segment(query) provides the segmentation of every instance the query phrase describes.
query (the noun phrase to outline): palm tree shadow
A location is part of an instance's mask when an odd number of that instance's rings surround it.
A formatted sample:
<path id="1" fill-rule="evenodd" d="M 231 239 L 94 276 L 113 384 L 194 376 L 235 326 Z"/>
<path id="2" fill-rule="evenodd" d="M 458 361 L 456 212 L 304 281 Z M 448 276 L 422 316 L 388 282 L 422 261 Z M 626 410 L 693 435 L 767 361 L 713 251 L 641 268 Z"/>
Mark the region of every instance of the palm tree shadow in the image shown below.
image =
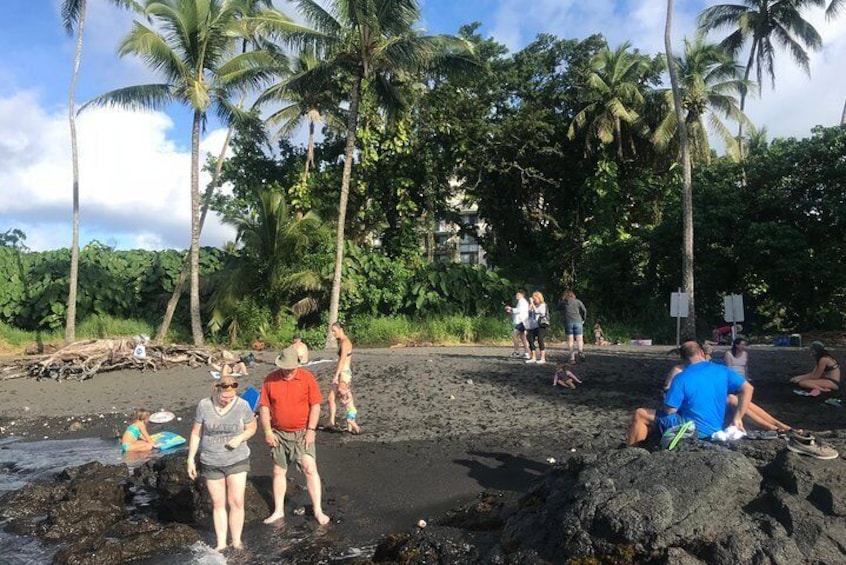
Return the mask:
<path id="1" fill-rule="evenodd" d="M 473 479 L 484 489 L 505 490 L 514 490 L 516 485 L 527 485 L 539 477 L 546 471 L 546 467 L 542 464 L 524 457 L 502 452 L 467 451 L 467 455 L 472 458 L 462 459 L 455 459 L 454 462 L 468 468 L 468 476 Z"/>

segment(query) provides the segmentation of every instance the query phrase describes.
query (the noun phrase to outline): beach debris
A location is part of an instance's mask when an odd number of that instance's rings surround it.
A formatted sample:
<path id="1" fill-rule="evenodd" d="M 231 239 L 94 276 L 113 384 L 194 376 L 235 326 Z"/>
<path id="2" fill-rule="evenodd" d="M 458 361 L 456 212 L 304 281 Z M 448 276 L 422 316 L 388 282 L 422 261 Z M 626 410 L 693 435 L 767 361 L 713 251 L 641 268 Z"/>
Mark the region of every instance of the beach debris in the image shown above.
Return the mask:
<path id="1" fill-rule="evenodd" d="M 454 395 L 450 395 L 449 398 L 449 400 L 455 400 L 455 396 Z"/>
<path id="2" fill-rule="evenodd" d="M 99 373 L 123 369 L 157 370 L 173 366 L 186 365 L 192 367 L 204 366 L 212 356 L 212 351 L 199 349 L 185 345 L 147 345 L 144 357 L 133 357 L 135 343 L 133 339 L 101 339 L 80 341 L 70 344 L 52 353 L 36 357 L 14 358 L 0 363 L 0 380 L 4 380 L 27 377 L 37 379 L 48 378 L 59 381 L 67 379 L 86 380 Z"/>
<path id="3" fill-rule="evenodd" d="M 554 464 L 556 463 L 556 459 L 552 457 L 548 457 L 546 460 L 548 464 Z"/>
<path id="4" fill-rule="evenodd" d="M 427 523 L 424 519 L 420 519 L 417 523 L 418 528 L 422 529 L 427 527 Z"/>
<path id="5" fill-rule="evenodd" d="M 305 515 L 306 510 L 305 507 L 298 507 L 293 510 L 292 513 L 297 516 L 301 516 Z"/>
<path id="6" fill-rule="evenodd" d="M 467 379 L 466 384 L 471 385 L 475 384 L 474 383 L 472 379 Z"/>
<path id="7" fill-rule="evenodd" d="M 570 451 L 572 452 L 576 452 L 576 448 L 571 448 Z"/>

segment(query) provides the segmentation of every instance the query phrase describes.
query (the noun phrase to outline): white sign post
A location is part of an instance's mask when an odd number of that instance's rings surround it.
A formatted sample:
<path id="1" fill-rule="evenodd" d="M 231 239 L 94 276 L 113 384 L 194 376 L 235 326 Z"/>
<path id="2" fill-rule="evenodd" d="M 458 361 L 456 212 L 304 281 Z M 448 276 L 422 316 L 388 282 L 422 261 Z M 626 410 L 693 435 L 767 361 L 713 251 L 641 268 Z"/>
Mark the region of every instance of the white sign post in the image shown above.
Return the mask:
<path id="1" fill-rule="evenodd" d="M 682 317 L 688 317 L 689 313 L 689 301 L 688 294 L 682 292 L 680 287 L 677 292 L 671 293 L 670 306 L 670 316 L 677 318 L 677 324 L 676 345 L 680 346 L 680 321 Z"/>
<path id="2" fill-rule="evenodd" d="M 736 337 L 736 323 L 744 321 L 744 314 L 743 297 L 739 294 L 724 295 L 724 321 L 731 323 L 731 327 L 732 343 Z"/>

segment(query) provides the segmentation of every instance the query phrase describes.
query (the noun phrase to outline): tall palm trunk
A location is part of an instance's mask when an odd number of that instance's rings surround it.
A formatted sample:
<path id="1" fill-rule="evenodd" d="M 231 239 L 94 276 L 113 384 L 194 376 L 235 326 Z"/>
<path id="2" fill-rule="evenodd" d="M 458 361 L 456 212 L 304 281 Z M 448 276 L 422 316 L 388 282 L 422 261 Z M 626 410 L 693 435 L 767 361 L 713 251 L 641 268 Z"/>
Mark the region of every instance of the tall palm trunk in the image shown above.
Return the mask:
<path id="1" fill-rule="evenodd" d="M 199 242 L 200 236 L 199 213 L 199 144 L 202 115 L 200 111 L 194 111 L 192 134 L 191 189 L 191 237 L 190 256 L 191 270 L 190 293 L 190 307 L 192 334 L 195 346 L 202 346 L 204 342 L 200 308 L 199 285 Z"/>
<path id="2" fill-rule="evenodd" d="M 683 173 L 682 199 L 683 207 L 683 263 L 682 268 L 683 288 L 689 299 L 689 311 L 685 323 L 685 334 L 691 337 L 695 336 L 694 276 L 692 186 L 692 169 L 686 123 L 684 117 L 678 75 L 672 50 L 671 38 L 673 9 L 673 0 L 667 0 L 667 14 L 664 39 L 668 67 L 672 90 L 680 143 L 680 149 Z"/>
<path id="3" fill-rule="evenodd" d="M 307 155 L 304 172 L 304 180 L 308 180 L 310 168 L 314 163 L 314 148 L 315 126 L 314 120 L 310 119 L 309 122 L 309 134 L 307 151 Z"/>
<path id="4" fill-rule="evenodd" d="M 72 197 L 73 201 L 72 218 L 72 238 L 66 325 L 65 332 L 65 343 L 75 342 L 75 332 L 79 263 L 79 176 L 78 153 L 75 104 L 75 92 L 82 53 L 84 24 L 86 15 L 86 0 L 80 0 L 79 9 L 76 49 L 69 92 L 69 121 L 72 156 Z"/>
<path id="5" fill-rule="evenodd" d="M 350 112 L 348 117 L 345 156 L 340 197 L 336 241 L 336 254 L 335 267 L 330 302 L 329 322 L 330 326 L 324 348 L 329 349 L 336 343 L 331 332 L 331 325 L 338 321 L 338 317 L 344 252 L 344 242 L 345 220 L 351 175 L 352 164 L 356 139 L 361 81 L 363 76 L 359 75 L 353 85 L 350 98 Z"/>
<path id="6" fill-rule="evenodd" d="M 163 342 L 169 329 L 173 316 L 191 269 L 191 265 L 190 256 L 186 256 L 178 279 L 171 296 L 168 302 L 165 314 L 155 339 L 158 344 Z M 201 234 L 208 211 L 211 197 L 222 170 L 223 163 L 234 128 L 231 125 L 227 130 L 221 151 L 218 157 L 212 179 L 205 191 L 199 223 L 199 230 Z"/>
<path id="7" fill-rule="evenodd" d="M 739 107 L 741 115 L 745 115 L 745 103 L 748 91 L 747 85 L 759 43 L 756 37 L 753 41 L 749 57 L 744 74 L 744 84 L 740 86 L 740 105 Z M 738 135 L 737 139 L 739 160 L 742 162 L 744 158 L 743 123 L 741 120 L 738 124 Z M 759 94 L 761 87 L 759 83 Z"/>
<path id="8" fill-rule="evenodd" d="M 842 126 L 846 126 L 846 103 L 844 103 L 844 105 L 843 112 L 842 112 L 840 125 Z"/>

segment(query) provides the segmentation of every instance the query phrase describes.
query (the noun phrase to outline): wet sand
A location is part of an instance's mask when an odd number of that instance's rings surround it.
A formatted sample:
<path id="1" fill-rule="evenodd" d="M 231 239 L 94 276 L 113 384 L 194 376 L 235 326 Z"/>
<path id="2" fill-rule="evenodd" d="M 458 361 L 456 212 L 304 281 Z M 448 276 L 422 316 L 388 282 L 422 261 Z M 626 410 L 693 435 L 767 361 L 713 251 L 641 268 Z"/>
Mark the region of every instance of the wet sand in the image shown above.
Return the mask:
<path id="1" fill-rule="evenodd" d="M 589 348 L 586 361 L 573 370 L 585 383 L 575 390 L 553 389 L 554 360 L 566 357 L 560 345 L 549 350 L 550 364 L 532 365 L 508 358 L 508 347 L 449 347 L 355 350 L 353 387 L 363 435 L 323 431 L 318 434 L 318 464 L 325 486 L 326 510 L 349 541 L 363 544 L 386 532 L 411 528 L 420 518 L 429 519 L 487 489 L 524 492 L 533 480 L 547 469 L 549 456 L 560 461 L 575 452 L 617 448 L 622 444 L 629 415 L 638 406 L 656 407 L 664 374 L 676 361 L 665 346 Z M 33 439 L 84 436 L 114 437 L 123 429 L 128 414 L 136 407 L 172 409 L 182 420 L 150 429 L 169 429 L 187 435 L 197 401 L 210 392 L 214 382 L 206 368 L 179 368 L 154 372 L 124 371 L 101 374 L 86 382 L 59 382 L 22 379 L 3 382 L 0 397 L 0 437 L 15 435 Z M 750 351 L 750 375 L 755 388 L 755 401 L 776 417 L 794 426 L 819 431 L 846 427 L 846 410 L 824 404 L 825 398 L 801 398 L 793 394 L 786 376 L 808 371 L 812 363 L 805 349 L 754 347 Z M 259 435 L 251 441 L 254 477 L 259 484 L 268 484 L 272 463 Z M 272 368 L 273 352 L 262 352 L 252 374 L 241 379 L 242 386 L 257 386 Z M 325 394 L 334 366 L 332 362 L 311 366 Z M 295 489 L 287 511 L 308 503 L 304 489 Z M 302 476 L 294 472 L 297 483 L 303 484 Z M 725 348 L 720 348 L 714 358 L 720 359 Z M 315 358 L 334 356 L 317 352 Z M 844 453 L 846 445 L 833 444 Z"/>

